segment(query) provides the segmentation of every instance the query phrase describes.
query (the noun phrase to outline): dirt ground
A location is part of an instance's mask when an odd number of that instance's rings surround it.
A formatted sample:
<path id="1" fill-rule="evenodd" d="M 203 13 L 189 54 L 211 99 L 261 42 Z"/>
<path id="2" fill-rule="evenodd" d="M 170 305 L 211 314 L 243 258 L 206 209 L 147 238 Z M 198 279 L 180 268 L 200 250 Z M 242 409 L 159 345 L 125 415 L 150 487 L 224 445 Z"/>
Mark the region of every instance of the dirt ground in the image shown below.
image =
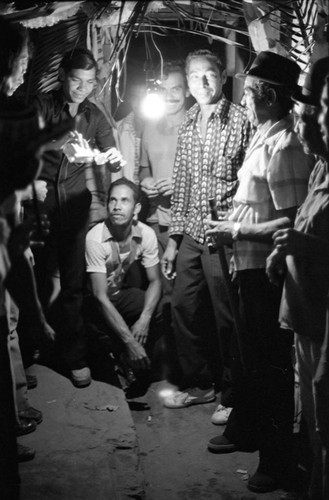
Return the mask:
<path id="1" fill-rule="evenodd" d="M 20 464 L 22 487 L 21 500 L 232 500 L 271 500 L 284 498 L 282 491 L 257 495 L 248 491 L 246 477 L 257 469 L 257 453 L 239 453 L 217 455 L 209 453 L 206 446 L 208 439 L 221 432 L 224 428 L 211 424 L 210 417 L 216 406 L 217 402 L 181 410 L 170 410 L 163 407 L 160 395 L 161 390 L 167 387 L 166 382 L 153 383 L 145 396 L 127 402 L 123 390 L 110 380 L 98 380 L 94 370 L 94 380 L 87 389 L 75 389 L 66 377 L 43 365 L 34 365 L 33 371 L 38 377 L 39 383 L 37 388 L 30 392 L 30 404 L 43 411 L 44 420 L 33 434 L 18 438 L 21 443 L 36 448 L 37 454 L 33 461 Z"/>
<path id="2" fill-rule="evenodd" d="M 219 402 L 182 409 L 173 410 L 164 408 L 161 399 L 161 391 L 169 386 L 166 382 L 160 382 L 152 385 L 147 394 L 130 404 L 132 414 L 136 427 L 140 459 L 145 481 L 146 500 L 249 500 L 253 499 L 266 500 L 280 499 L 285 497 L 284 492 L 280 490 L 266 494 L 255 494 L 247 490 L 247 477 L 255 472 L 258 462 L 258 454 L 237 452 L 232 454 L 218 455 L 207 452 L 207 441 L 212 437 L 223 432 L 224 426 L 214 426 L 210 421 L 211 415 Z"/>

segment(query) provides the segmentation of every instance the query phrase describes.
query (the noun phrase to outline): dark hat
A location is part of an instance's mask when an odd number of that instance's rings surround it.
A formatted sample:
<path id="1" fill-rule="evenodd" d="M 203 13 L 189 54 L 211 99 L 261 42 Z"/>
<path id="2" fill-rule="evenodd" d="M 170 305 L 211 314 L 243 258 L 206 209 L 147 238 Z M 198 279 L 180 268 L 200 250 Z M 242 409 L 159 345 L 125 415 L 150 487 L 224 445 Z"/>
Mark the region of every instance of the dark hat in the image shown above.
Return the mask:
<path id="1" fill-rule="evenodd" d="M 290 59 L 270 51 L 264 51 L 259 53 L 253 62 L 250 69 L 243 73 L 239 73 L 235 75 L 238 78 L 245 78 L 248 76 L 274 85 L 283 86 L 296 90 L 298 86 L 298 81 L 300 73 L 300 68 L 298 64 Z"/>
<path id="2" fill-rule="evenodd" d="M 307 73 L 303 87 L 299 87 L 296 93 L 292 95 L 293 100 L 307 104 L 315 106 L 320 106 L 320 101 L 322 89 L 325 81 L 325 77 L 329 74 L 329 57 L 325 57 L 318 60 L 313 63 L 310 68 L 308 73 Z"/>

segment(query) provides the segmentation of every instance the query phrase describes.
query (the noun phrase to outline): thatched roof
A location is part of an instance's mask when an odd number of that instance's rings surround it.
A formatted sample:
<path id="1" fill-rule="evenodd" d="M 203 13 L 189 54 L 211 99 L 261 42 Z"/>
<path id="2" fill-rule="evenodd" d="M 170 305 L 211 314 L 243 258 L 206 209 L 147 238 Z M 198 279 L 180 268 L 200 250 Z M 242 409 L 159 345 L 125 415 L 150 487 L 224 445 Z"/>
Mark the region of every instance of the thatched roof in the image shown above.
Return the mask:
<path id="1" fill-rule="evenodd" d="M 211 44 L 225 53 L 230 65 L 229 72 L 234 73 L 238 63 L 244 67 L 259 50 L 271 50 L 292 57 L 305 69 L 314 53 L 318 59 L 324 51 L 328 51 L 328 22 L 327 2 L 323 0 L 232 0 L 220 1 L 214 0 L 194 1 L 190 0 L 134 1 L 109 0 L 105 1 L 46 2 L 25 0 L 8 3 L 0 3 L 0 14 L 23 24 L 29 29 L 35 49 L 28 77 L 27 92 L 48 91 L 57 84 L 57 70 L 62 54 L 76 46 L 88 46 L 101 64 L 101 77 L 100 90 L 106 94 L 106 86 L 115 88 L 120 101 L 119 87 L 127 75 L 127 61 L 142 38 L 144 57 L 159 59 L 174 40 L 179 40 L 179 47 L 184 49 L 184 41 L 190 44 L 192 39 L 197 39 L 196 43 Z"/>

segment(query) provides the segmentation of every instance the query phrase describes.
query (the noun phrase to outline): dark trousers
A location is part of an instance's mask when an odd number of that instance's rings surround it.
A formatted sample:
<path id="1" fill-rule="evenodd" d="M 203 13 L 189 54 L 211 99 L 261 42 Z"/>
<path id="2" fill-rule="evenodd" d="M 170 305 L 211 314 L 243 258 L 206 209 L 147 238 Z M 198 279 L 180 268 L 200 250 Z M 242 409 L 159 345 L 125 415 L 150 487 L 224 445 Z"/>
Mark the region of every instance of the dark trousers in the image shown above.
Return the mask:
<path id="1" fill-rule="evenodd" d="M 82 313 L 83 288 L 85 272 L 85 240 L 88 227 L 88 214 L 91 196 L 88 190 L 79 195 L 75 201 L 75 206 L 70 208 L 64 218 L 61 211 L 61 207 L 49 203 L 44 208 L 50 222 L 50 232 L 45 241 L 45 246 L 36 253 L 36 273 L 39 291 L 46 311 L 48 319 L 56 330 L 58 344 L 64 360 L 70 369 L 78 369 L 85 366 L 86 343 Z M 52 291 L 52 280 L 55 275 L 60 278 L 60 293 L 57 300 L 49 307 L 49 298 Z"/>
<path id="2" fill-rule="evenodd" d="M 199 244 L 189 236 L 184 235 L 177 257 L 176 270 L 177 274 L 172 297 L 172 307 L 173 325 L 179 360 L 183 376 L 180 384 L 182 389 L 190 387 L 210 388 L 218 376 L 220 377 L 224 366 L 229 366 L 230 360 L 229 346 L 232 338 L 233 330 L 233 322 L 222 271 L 217 253 L 210 253 L 207 243 Z"/>
<path id="3" fill-rule="evenodd" d="M 236 353 L 233 373 L 234 395 L 235 404 L 224 433 L 227 438 L 242 449 L 249 450 L 259 449 L 260 457 L 260 466 L 264 473 L 283 475 L 291 468 L 291 459 L 294 405 L 294 381 L 291 351 L 293 336 L 291 331 L 280 329 L 278 321 L 281 292 L 281 288 L 270 284 L 264 269 L 240 271 L 238 277 L 241 312 L 246 324 L 241 340 L 244 363 L 248 373 L 243 372 L 240 353 Z"/>
<path id="4" fill-rule="evenodd" d="M 19 496 L 19 483 L 20 483 L 18 467 L 15 427 L 16 420 L 15 413 L 13 395 L 13 385 L 12 381 L 7 341 L 8 329 L 7 322 L 5 317 L 1 317 L 0 320 L 0 497 L 4 499 L 13 500 L 18 500 Z"/>
<path id="5" fill-rule="evenodd" d="M 125 345 L 111 329 L 104 319 L 96 301 L 92 296 L 87 296 L 84 302 L 84 317 L 86 322 L 89 342 L 92 343 L 99 342 L 107 348 L 107 351 L 112 353 L 115 358 L 119 359 L 120 355 L 125 352 Z M 124 287 L 120 292 L 111 297 L 111 301 L 126 323 L 130 327 L 138 320 L 142 312 L 144 305 L 145 291 L 139 288 L 131 287 Z M 162 318 L 160 313 L 157 308 L 151 320 L 150 327 L 145 349 L 151 359 L 155 342 L 162 333 Z"/>

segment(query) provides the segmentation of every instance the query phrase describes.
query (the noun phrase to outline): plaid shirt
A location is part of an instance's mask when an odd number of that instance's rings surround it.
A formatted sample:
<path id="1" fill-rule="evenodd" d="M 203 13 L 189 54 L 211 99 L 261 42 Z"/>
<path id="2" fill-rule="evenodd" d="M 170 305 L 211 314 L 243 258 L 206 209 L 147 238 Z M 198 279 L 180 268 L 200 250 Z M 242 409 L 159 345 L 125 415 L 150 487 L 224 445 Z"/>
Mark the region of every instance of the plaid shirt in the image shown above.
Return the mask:
<path id="1" fill-rule="evenodd" d="M 242 164 L 250 135 L 250 126 L 245 115 L 243 108 L 230 102 L 223 96 L 220 100 L 215 110 L 209 118 L 205 140 L 202 139 L 198 122 L 200 108 L 197 103 L 189 110 L 179 132 L 173 175 L 173 193 L 171 203 L 172 221 L 169 234 L 187 234 L 200 243 L 205 242 L 205 227 L 203 221 L 209 213 L 208 199 L 214 196 L 218 211 L 228 211 L 232 209 L 232 201 L 236 191 L 238 182 L 237 175 L 239 169 Z"/>
<path id="2" fill-rule="evenodd" d="M 274 220 L 278 218 L 278 211 L 295 207 L 299 207 L 306 197 L 309 176 L 314 163 L 314 156 L 306 155 L 293 129 L 292 116 L 288 116 L 274 124 L 266 131 L 260 126 L 253 138 L 247 152 L 243 166 L 239 172 L 239 187 L 233 201 L 234 209 L 229 219 L 250 225 Z M 266 268 L 266 259 L 272 249 L 272 244 L 244 240 L 234 243 L 234 264 L 236 270 Z"/>

